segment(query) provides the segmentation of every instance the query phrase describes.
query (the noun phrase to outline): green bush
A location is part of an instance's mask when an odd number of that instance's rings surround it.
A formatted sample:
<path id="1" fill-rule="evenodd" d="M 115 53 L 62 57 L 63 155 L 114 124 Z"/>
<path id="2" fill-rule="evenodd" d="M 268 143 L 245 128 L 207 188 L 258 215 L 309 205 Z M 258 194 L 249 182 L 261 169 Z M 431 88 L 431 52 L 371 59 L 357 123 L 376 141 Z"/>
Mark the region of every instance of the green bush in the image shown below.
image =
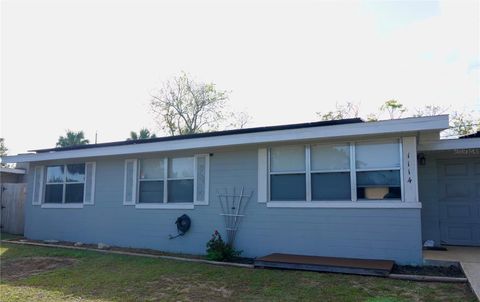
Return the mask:
<path id="1" fill-rule="evenodd" d="M 227 261 L 231 260 L 235 257 L 239 256 L 241 253 L 241 251 L 236 251 L 233 247 L 228 244 L 224 242 L 219 232 L 216 229 L 211 238 L 206 244 L 207 248 L 207 259 L 215 261 Z"/>

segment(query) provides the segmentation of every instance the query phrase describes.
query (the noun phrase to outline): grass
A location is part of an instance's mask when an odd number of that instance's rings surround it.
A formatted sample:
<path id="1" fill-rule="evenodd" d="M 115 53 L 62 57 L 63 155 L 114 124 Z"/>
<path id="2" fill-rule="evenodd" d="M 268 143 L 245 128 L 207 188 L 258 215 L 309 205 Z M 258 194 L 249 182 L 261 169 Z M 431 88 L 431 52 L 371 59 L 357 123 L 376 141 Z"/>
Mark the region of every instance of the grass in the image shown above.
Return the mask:
<path id="1" fill-rule="evenodd" d="M 426 283 L 394 280 L 381 278 L 293 271 L 245 269 L 131 256 L 113 255 L 87 251 L 79 251 L 55 248 L 24 246 L 3 242 L 0 251 L 0 261 L 11 261 L 23 257 L 67 257 L 76 259 L 75 265 L 12 281 L 1 280 L 0 285 L 0 301 L 6 302 L 15 301 L 233 301 L 376 301 L 476 301 L 467 284 Z"/>
<path id="2" fill-rule="evenodd" d="M 18 235 L 6 233 L 2 232 L 1 234 L 0 232 L 0 239 L 3 240 L 13 239 L 23 237 L 20 235 Z"/>

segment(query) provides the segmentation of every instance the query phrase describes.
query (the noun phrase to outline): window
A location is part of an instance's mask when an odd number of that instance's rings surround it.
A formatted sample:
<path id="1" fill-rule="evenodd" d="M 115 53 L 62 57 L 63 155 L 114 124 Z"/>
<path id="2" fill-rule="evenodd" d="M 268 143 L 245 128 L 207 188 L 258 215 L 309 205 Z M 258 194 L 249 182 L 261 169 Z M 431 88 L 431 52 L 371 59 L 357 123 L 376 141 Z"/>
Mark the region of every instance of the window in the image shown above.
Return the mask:
<path id="1" fill-rule="evenodd" d="M 62 165 L 48 166 L 46 174 L 45 195 L 44 203 L 57 204 L 83 203 L 84 199 L 85 173 L 85 164 L 70 164 L 68 165 Z"/>
<path id="2" fill-rule="evenodd" d="M 391 142 L 374 143 L 370 142 L 366 143 L 356 143 L 356 158 L 355 162 L 356 170 L 357 194 L 357 199 L 401 199 L 401 195 L 400 150 L 398 141 L 389 141 Z"/>
<path id="3" fill-rule="evenodd" d="M 311 190 L 312 200 L 316 201 L 335 200 L 351 200 L 350 163 L 350 149 L 349 145 L 313 145 L 311 148 Z"/>
<path id="4" fill-rule="evenodd" d="M 162 158 L 158 159 L 144 159 L 140 160 L 139 190 L 139 203 L 164 203 L 164 184 L 165 160 Z"/>
<path id="5" fill-rule="evenodd" d="M 194 157 L 183 157 L 181 158 L 164 158 L 140 159 L 139 190 L 138 203 L 194 203 Z M 206 159 L 202 156 L 203 162 L 203 167 L 205 168 Z M 205 185 L 205 179 L 202 184 Z"/>
<path id="6" fill-rule="evenodd" d="M 346 201 L 391 199 L 402 200 L 401 159 L 400 144 L 398 140 L 385 141 L 333 144 L 323 144 L 292 146 L 273 147 L 269 149 L 269 166 L 268 173 L 269 201 Z"/>
<path id="7" fill-rule="evenodd" d="M 194 157 L 186 157 L 184 158 L 175 158 L 169 159 L 168 174 L 168 202 L 174 203 L 181 202 L 193 202 L 194 180 Z"/>
<path id="8" fill-rule="evenodd" d="M 301 201 L 306 199 L 306 171 L 305 150 L 305 146 L 287 146 L 283 147 L 270 148 L 270 199 L 273 201 Z"/>

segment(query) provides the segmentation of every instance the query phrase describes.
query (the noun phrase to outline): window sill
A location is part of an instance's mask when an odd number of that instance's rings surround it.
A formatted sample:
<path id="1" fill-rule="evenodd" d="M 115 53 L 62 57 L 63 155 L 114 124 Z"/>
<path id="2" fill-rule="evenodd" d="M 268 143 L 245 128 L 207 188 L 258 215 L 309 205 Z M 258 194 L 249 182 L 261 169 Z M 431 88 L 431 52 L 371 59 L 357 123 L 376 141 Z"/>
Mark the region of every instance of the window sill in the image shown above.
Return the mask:
<path id="1" fill-rule="evenodd" d="M 53 204 L 43 204 L 42 203 L 41 208 L 55 208 L 70 209 L 74 209 L 83 208 L 84 204 L 82 203 L 77 203 L 79 204 L 74 203 L 70 204 L 55 204 L 51 203 Z"/>
<path id="2" fill-rule="evenodd" d="M 135 207 L 137 209 L 194 209 L 194 204 L 192 203 L 145 203 L 143 204 L 136 204 Z"/>
<path id="3" fill-rule="evenodd" d="M 273 201 L 267 202 L 267 207 L 270 208 L 408 208 L 419 209 L 422 207 L 420 202 L 404 202 L 392 200 L 375 200 L 365 201 L 360 201 L 355 202 L 347 201 L 314 201 L 310 202 L 302 201 Z"/>

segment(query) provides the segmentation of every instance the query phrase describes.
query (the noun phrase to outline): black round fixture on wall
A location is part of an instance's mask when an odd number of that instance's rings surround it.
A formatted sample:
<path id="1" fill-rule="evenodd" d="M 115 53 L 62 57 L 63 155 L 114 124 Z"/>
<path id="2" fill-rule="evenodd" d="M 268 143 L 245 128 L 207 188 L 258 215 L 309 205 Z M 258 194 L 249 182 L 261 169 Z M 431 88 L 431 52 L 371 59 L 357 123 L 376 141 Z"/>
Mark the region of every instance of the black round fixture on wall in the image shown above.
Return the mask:
<path id="1" fill-rule="evenodd" d="M 181 215 L 183 216 L 178 217 L 175 223 L 177 226 L 177 228 L 178 234 L 174 236 L 170 235 L 169 234 L 169 239 L 173 239 L 184 235 L 190 228 L 191 224 L 191 220 L 189 216 L 185 214 Z"/>

